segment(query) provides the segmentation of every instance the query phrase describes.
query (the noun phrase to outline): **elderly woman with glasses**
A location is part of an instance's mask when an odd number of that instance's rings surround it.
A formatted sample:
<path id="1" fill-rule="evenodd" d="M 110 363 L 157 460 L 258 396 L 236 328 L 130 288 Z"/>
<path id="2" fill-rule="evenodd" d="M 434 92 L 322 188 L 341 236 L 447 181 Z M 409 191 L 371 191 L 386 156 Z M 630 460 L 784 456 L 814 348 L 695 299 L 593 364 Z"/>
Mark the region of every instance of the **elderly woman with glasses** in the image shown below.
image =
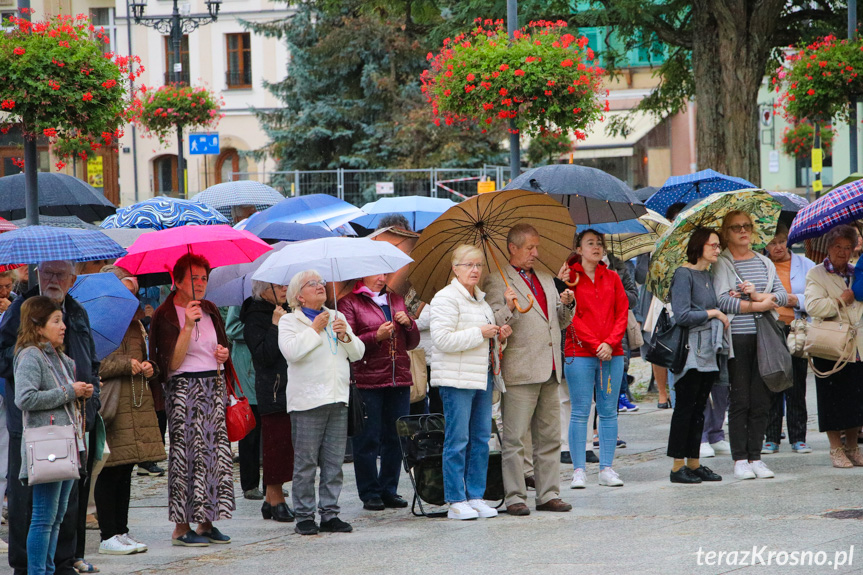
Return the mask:
<path id="1" fill-rule="evenodd" d="M 773 261 L 751 249 L 755 230 L 751 215 L 741 211 L 731 211 L 724 217 L 721 232 L 726 248 L 713 266 L 714 286 L 721 311 L 726 314 L 730 322 L 732 351 L 729 363 L 730 390 L 729 429 L 732 458 L 735 462 L 734 475 L 736 479 L 773 478 L 774 474 L 761 460 L 761 450 L 773 393 L 768 389 L 759 372 L 757 358 L 757 331 L 755 314 L 767 314 L 770 319 L 777 320 L 776 308 L 789 305 L 789 297 L 778 276 Z"/>
<path id="2" fill-rule="evenodd" d="M 338 517 L 340 510 L 338 502 L 343 480 L 342 467 L 347 439 L 350 363 L 362 358 L 366 346 L 353 333 L 343 314 L 325 308 L 326 284 L 317 272 L 310 270 L 296 274 L 291 280 L 287 292 L 288 301 L 293 311 L 282 316 L 279 322 L 278 345 L 288 364 L 286 395 L 287 410 L 291 417 L 294 463 L 292 496 L 297 523 L 294 530 L 301 535 L 313 535 L 319 532 L 351 532 L 353 527 Z M 319 499 L 315 505 L 315 476 L 319 467 L 320 471 Z M 320 526 L 314 522 L 316 507 L 322 516 Z"/>

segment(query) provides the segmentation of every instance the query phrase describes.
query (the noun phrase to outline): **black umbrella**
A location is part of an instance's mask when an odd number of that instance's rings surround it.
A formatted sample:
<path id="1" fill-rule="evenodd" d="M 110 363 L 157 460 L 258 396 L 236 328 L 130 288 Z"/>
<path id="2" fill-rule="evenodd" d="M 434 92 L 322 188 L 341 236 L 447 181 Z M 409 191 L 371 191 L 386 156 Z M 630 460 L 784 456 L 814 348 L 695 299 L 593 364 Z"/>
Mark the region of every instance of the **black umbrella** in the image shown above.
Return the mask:
<path id="1" fill-rule="evenodd" d="M 86 222 L 76 216 L 52 216 L 40 215 L 39 221 L 39 225 L 57 227 L 96 230 L 102 231 L 98 226 Z M 10 222 L 21 228 L 27 226 L 26 219 L 21 219 Z"/>
<path id="2" fill-rule="evenodd" d="M 624 182 L 605 172 L 594 168 L 572 164 L 553 164 L 528 170 L 510 182 L 503 190 L 520 189 L 549 194 L 569 208 L 573 222 L 578 225 L 632 220 L 647 213 L 646 209 Z"/>
<path id="3" fill-rule="evenodd" d="M 634 191 L 633 193 L 636 198 L 642 202 L 645 202 L 659 189 L 653 186 L 645 186 L 647 187 L 640 188 Z"/>
<path id="4" fill-rule="evenodd" d="M 103 196 L 98 190 L 81 180 L 66 174 L 39 172 L 38 180 L 39 214 L 51 216 L 75 216 L 87 222 L 102 220 L 116 211 L 116 207 Z M 26 217 L 25 198 L 25 177 L 23 173 L 0 178 L 0 216 L 10 220 L 22 219 Z"/>

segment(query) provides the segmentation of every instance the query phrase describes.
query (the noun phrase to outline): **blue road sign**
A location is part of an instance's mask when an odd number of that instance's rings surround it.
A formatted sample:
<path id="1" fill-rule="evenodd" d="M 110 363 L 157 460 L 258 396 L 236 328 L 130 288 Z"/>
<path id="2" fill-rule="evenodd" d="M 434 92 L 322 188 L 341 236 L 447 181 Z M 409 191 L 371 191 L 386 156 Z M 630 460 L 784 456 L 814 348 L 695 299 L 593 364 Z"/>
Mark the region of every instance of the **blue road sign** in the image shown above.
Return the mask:
<path id="1" fill-rule="evenodd" d="M 218 155 L 220 152 L 220 142 L 218 133 L 212 134 L 189 134 L 189 145 L 190 155 Z"/>

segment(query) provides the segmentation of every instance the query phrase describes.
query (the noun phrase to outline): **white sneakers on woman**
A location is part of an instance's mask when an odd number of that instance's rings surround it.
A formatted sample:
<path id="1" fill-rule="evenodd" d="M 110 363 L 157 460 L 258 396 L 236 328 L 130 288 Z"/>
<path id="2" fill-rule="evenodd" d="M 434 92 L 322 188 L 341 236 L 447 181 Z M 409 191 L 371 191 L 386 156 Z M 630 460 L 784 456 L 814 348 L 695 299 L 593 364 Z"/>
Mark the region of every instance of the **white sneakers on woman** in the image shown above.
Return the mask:
<path id="1" fill-rule="evenodd" d="M 485 501 L 481 499 L 473 499 L 468 501 L 468 505 L 474 510 L 475 510 L 480 518 L 487 518 L 496 517 L 498 513 L 497 509 L 493 508 L 485 503 Z"/>
<path id="2" fill-rule="evenodd" d="M 620 478 L 618 474 L 610 467 L 600 470 L 598 481 L 599 485 L 616 487 L 617 486 L 623 486 L 624 482 Z"/>
<path id="3" fill-rule="evenodd" d="M 138 552 L 135 544 L 127 541 L 123 535 L 116 535 L 100 543 L 98 554 L 117 555 L 126 555 L 133 554 Z"/>
<path id="4" fill-rule="evenodd" d="M 584 470 L 580 468 L 576 468 L 574 471 L 572 481 L 570 487 L 572 489 L 584 489 L 586 486 L 586 479 Z"/>
<path id="5" fill-rule="evenodd" d="M 745 460 L 740 460 L 735 462 L 734 475 L 736 479 L 753 479 L 758 478 L 763 479 L 770 478 L 774 478 L 775 474 L 760 460 L 750 462 Z"/>
<path id="6" fill-rule="evenodd" d="M 761 479 L 770 478 L 774 478 L 775 474 L 765 465 L 763 461 L 758 460 L 750 463 L 751 468 L 757 478 Z"/>
<path id="7" fill-rule="evenodd" d="M 476 519 L 477 517 L 485 518 L 495 517 L 499 514 L 497 510 L 489 506 L 481 499 L 473 499 L 473 500 L 451 503 L 449 504 L 449 508 L 446 516 L 451 519 L 464 520 Z"/>

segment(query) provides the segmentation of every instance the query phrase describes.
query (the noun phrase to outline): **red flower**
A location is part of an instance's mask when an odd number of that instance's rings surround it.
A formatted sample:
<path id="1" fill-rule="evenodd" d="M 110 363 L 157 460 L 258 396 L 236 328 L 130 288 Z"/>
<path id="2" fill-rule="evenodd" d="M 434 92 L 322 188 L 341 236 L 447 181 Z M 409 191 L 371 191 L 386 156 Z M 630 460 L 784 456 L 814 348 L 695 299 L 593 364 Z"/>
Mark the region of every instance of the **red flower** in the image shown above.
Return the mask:
<path id="1" fill-rule="evenodd" d="M 6 109 L 11 110 L 15 107 L 15 102 L 12 100 L 3 100 L 0 104 L 0 109 Z"/>
<path id="2" fill-rule="evenodd" d="M 82 99 L 84 101 L 91 101 L 93 98 L 92 94 L 89 92 L 85 92 L 87 93 L 83 94 Z"/>
<path id="3" fill-rule="evenodd" d="M 58 171 L 59 171 L 63 169 L 66 167 L 66 163 L 65 163 L 62 161 L 58 161 L 55 165 Z"/>
<path id="4" fill-rule="evenodd" d="M 490 103 L 483 103 L 483 109 L 487 111 L 492 109 L 494 108 L 494 104 Z"/>
<path id="5" fill-rule="evenodd" d="M 500 73 L 497 71 L 496 71 L 492 73 L 492 77 L 495 78 L 499 77 Z"/>
<path id="6" fill-rule="evenodd" d="M 60 84 L 53 80 L 48 80 L 48 85 L 55 91 L 60 89 Z"/>
<path id="7" fill-rule="evenodd" d="M 53 128 L 43 129 L 43 134 L 47 137 L 52 138 L 57 136 L 57 134 L 56 129 Z"/>
<path id="8" fill-rule="evenodd" d="M 447 70 L 444 74 L 445 77 L 452 77 L 453 73 L 452 70 Z"/>
<path id="9" fill-rule="evenodd" d="M 545 90 L 544 93 L 546 96 L 550 96 L 552 95 L 552 91 L 550 90 Z"/>
<path id="10" fill-rule="evenodd" d="M 808 91 L 807 89 L 807 94 L 811 96 L 815 95 L 815 90 L 811 88 Z"/>
<path id="11" fill-rule="evenodd" d="M 466 80 L 469 81 L 469 82 L 474 80 L 475 78 L 474 74 L 470 73 L 466 76 Z"/>
<path id="12" fill-rule="evenodd" d="M 24 48 L 22 47 L 15 47 L 13 51 L 14 54 L 20 56 L 25 54 L 26 52 Z"/>
<path id="13" fill-rule="evenodd" d="M 446 97 L 447 97 L 451 95 L 451 90 L 447 89 L 443 91 L 443 95 Z"/>
<path id="14" fill-rule="evenodd" d="M 105 82 L 102 83 L 102 85 L 105 89 L 109 89 L 113 87 L 117 84 L 115 80 L 111 79 L 110 79 Z"/>
<path id="15" fill-rule="evenodd" d="M 470 93 L 474 88 L 475 90 L 475 85 L 465 85 L 464 90 L 466 93 Z"/>
<path id="16" fill-rule="evenodd" d="M 514 72 L 514 75 L 517 76 L 524 76 L 524 71 L 520 69 L 516 69 Z"/>
<path id="17" fill-rule="evenodd" d="M 498 93 L 502 96 L 507 96 L 508 92 L 509 91 L 505 88 L 501 88 Z"/>
<path id="18" fill-rule="evenodd" d="M 501 65 L 499 68 L 500 71 L 505 71 L 509 69 L 509 67 L 506 63 L 502 64 Z"/>
<path id="19" fill-rule="evenodd" d="M 563 67 L 570 67 L 573 65 L 573 61 L 571 59 L 567 59 L 563 61 L 562 60 L 561 65 Z"/>

